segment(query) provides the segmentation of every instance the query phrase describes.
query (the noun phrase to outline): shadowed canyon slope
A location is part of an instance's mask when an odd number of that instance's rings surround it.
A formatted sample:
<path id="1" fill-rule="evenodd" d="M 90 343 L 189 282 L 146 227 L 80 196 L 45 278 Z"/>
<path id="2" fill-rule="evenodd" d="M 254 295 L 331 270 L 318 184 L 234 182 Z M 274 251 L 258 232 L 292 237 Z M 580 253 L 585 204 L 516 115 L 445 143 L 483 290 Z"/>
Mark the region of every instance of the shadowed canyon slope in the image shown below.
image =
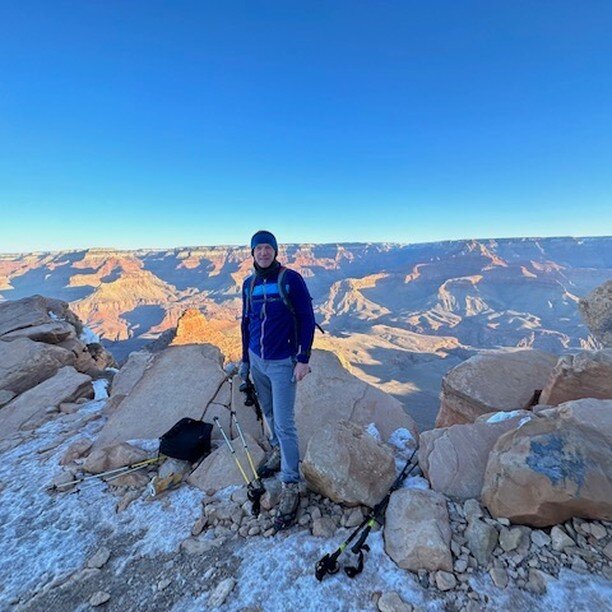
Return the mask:
<path id="1" fill-rule="evenodd" d="M 578 299 L 612 277 L 612 237 L 576 239 L 572 238 L 472 240 L 410 245 L 360 244 L 283 245 L 278 259 L 302 273 L 312 292 L 317 318 L 328 334 L 316 336 L 316 346 L 333 350 L 354 374 L 399 398 L 422 428 L 431 428 L 437 411 L 441 377 L 444 373 L 479 349 L 505 346 L 534 347 L 557 354 L 596 345 L 579 315 Z M 203 331 L 232 359 L 237 359 L 240 288 L 252 265 L 248 248 L 221 246 L 131 251 L 96 249 L 81 251 L 0 255 L 0 301 L 38 294 L 63 299 L 97 334 L 119 360 L 157 339 L 165 331 L 173 329 L 186 309 L 195 308 L 204 315 Z"/>

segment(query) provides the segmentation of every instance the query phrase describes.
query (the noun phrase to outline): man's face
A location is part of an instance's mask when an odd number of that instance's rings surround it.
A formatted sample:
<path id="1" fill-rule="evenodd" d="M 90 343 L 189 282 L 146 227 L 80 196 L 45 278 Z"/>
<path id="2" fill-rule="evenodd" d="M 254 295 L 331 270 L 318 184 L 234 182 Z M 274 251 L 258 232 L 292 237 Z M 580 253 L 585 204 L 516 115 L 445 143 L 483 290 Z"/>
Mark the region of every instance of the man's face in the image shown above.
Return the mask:
<path id="1" fill-rule="evenodd" d="M 254 257 L 255 261 L 260 268 L 266 268 L 270 266 L 274 260 L 275 255 L 274 250 L 272 246 L 268 244 L 260 244 L 255 247 L 254 252 Z"/>

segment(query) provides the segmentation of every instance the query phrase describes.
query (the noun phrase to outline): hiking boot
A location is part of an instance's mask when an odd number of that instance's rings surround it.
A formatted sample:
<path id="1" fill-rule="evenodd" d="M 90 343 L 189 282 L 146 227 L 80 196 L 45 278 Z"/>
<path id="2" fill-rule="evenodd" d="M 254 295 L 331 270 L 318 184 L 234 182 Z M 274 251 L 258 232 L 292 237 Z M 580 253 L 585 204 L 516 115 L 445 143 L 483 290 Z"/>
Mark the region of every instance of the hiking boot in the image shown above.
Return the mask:
<path id="1" fill-rule="evenodd" d="M 300 503 L 299 483 L 283 483 L 279 502 L 274 521 L 274 526 L 276 530 L 284 529 L 292 525 L 295 521 Z"/>
<path id="2" fill-rule="evenodd" d="M 272 447 L 272 448 L 265 456 L 257 471 L 260 478 L 268 478 L 280 471 L 281 458 L 279 445 Z"/>

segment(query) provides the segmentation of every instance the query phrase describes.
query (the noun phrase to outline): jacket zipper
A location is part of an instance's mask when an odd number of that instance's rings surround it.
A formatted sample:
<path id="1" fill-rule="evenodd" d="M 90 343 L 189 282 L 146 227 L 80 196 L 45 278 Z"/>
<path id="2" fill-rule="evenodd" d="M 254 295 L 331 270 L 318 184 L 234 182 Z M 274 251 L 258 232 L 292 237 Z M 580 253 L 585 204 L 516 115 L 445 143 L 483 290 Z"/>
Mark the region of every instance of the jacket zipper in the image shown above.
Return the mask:
<path id="1" fill-rule="evenodd" d="M 262 308 L 263 319 L 261 329 L 260 344 L 261 358 L 264 359 L 264 338 L 266 318 L 267 317 L 266 308 L 267 295 L 266 290 L 266 280 L 264 277 L 263 282 L 263 288 L 264 298 Z"/>

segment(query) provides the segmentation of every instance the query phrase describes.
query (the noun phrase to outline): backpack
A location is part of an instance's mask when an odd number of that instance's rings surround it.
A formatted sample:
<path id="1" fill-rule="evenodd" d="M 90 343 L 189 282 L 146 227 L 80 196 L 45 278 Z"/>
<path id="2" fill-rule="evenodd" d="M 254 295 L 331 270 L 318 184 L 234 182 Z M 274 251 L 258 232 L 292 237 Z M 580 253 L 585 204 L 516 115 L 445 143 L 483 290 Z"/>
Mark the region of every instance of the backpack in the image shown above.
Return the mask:
<path id="1" fill-rule="evenodd" d="M 282 301 L 293 317 L 296 342 L 297 345 L 297 318 L 294 307 L 289 298 L 287 291 L 283 282 L 287 268 L 281 265 L 277 281 L 280 296 Z M 248 293 L 248 299 L 249 313 L 252 309 L 252 296 L 256 279 L 256 274 L 251 274 Z M 319 324 L 315 322 L 315 326 L 323 335 L 325 332 Z"/>
<path id="2" fill-rule="evenodd" d="M 187 417 L 180 420 L 169 430 L 160 437 L 159 453 L 167 456 L 173 458 L 194 463 L 210 453 L 211 449 L 211 437 L 213 426 L 209 423 Z"/>

